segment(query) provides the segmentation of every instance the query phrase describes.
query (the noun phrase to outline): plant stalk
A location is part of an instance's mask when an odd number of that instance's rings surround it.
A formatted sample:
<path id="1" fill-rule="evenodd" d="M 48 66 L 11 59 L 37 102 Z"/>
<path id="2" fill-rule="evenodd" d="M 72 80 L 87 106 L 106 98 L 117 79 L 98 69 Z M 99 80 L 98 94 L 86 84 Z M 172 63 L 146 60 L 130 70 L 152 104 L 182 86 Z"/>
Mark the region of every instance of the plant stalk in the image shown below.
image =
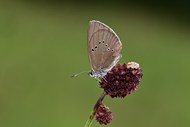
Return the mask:
<path id="1" fill-rule="evenodd" d="M 106 94 L 105 93 L 104 91 L 100 96 L 93 108 L 93 111 L 91 112 L 89 117 L 87 121 L 86 122 L 85 126 L 83 127 L 90 127 L 92 123 L 94 117 L 100 105 L 101 105 L 104 98 Z"/>

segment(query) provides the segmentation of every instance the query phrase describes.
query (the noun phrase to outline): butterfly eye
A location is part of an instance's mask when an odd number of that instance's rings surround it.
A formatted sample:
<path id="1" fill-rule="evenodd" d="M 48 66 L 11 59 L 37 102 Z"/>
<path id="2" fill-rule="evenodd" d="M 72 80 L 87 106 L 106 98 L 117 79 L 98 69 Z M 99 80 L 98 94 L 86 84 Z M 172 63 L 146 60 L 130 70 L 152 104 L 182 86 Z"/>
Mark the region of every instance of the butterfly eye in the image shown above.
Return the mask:
<path id="1" fill-rule="evenodd" d="M 92 77 L 94 76 L 94 74 L 91 70 L 89 73 L 88 71 L 88 75 Z"/>

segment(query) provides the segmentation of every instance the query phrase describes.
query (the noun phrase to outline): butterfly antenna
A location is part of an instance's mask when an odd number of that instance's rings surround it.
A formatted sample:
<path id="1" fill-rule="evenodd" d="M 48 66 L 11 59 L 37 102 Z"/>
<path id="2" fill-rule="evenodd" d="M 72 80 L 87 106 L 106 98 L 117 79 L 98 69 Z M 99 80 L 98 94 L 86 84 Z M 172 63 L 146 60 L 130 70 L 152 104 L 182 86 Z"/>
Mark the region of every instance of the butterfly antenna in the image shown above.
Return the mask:
<path id="1" fill-rule="evenodd" d="M 82 72 L 75 74 L 71 76 L 73 78 L 78 76 L 79 75 L 83 74 L 85 72 L 89 72 L 87 71 L 82 71 Z"/>

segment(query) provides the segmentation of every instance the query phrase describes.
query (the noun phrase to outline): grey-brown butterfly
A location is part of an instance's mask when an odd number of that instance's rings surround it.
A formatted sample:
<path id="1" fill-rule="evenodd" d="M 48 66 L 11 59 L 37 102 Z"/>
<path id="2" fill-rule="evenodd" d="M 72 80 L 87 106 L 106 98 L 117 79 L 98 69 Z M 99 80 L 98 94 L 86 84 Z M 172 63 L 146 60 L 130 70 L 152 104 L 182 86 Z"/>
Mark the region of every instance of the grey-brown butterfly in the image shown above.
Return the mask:
<path id="1" fill-rule="evenodd" d="M 93 20 L 89 22 L 88 33 L 87 45 L 88 49 L 88 53 L 89 61 L 91 66 L 91 70 L 88 74 L 98 80 L 101 78 L 102 78 L 114 67 L 121 57 L 121 56 L 120 52 L 122 48 L 122 44 L 119 38 L 115 32 L 109 27 L 100 21 Z"/>

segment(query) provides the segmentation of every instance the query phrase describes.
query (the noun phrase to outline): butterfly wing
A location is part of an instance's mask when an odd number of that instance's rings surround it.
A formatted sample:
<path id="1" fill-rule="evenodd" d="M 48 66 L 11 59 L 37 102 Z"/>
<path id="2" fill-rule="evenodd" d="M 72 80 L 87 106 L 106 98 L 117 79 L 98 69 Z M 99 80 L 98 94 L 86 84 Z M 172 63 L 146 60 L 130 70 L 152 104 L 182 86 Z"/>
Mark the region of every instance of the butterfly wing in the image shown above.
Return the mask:
<path id="1" fill-rule="evenodd" d="M 120 51 L 122 47 L 121 41 L 114 31 L 106 25 L 98 21 L 92 20 L 94 21 L 90 21 L 88 31 L 88 54 L 89 60 L 92 70 L 96 72 L 96 71 L 103 70 L 108 71 L 116 64 L 120 57 Z"/>

